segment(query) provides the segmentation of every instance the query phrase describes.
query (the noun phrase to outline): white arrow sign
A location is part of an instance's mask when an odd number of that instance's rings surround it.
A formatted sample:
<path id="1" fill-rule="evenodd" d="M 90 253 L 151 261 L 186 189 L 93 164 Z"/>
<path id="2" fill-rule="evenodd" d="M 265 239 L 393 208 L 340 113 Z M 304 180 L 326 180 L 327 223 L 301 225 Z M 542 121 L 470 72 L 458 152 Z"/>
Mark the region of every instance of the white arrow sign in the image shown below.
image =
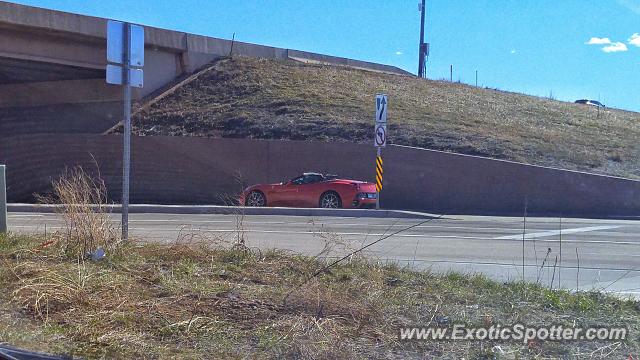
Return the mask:
<path id="1" fill-rule="evenodd" d="M 380 94 L 376 95 L 376 122 L 379 123 L 386 123 L 387 121 L 387 106 L 388 100 L 387 95 L 383 94 Z"/>

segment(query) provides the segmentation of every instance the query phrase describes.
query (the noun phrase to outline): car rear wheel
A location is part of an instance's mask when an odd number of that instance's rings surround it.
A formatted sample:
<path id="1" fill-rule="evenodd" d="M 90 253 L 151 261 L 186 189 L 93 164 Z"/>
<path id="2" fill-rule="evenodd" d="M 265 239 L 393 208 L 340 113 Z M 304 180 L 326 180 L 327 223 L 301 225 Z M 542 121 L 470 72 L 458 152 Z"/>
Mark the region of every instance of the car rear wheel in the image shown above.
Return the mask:
<path id="1" fill-rule="evenodd" d="M 266 206 L 266 198 L 264 194 L 262 192 L 258 191 L 251 191 L 247 197 L 245 203 L 246 206 L 257 207 L 261 207 Z"/>
<path id="2" fill-rule="evenodd" d="M 326 192 L 321 196 L 319 204 L 321 208 L 342 208 L 342 202 L 340 197 L 337 193 L 333 192 Z"/>

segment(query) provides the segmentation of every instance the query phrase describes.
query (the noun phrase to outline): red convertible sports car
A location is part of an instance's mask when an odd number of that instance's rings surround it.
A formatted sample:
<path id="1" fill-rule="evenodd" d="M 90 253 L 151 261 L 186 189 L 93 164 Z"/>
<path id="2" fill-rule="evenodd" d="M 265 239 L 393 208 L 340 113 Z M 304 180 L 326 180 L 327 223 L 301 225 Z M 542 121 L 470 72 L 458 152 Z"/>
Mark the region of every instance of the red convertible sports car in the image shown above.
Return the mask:
<path id="1" fill-rule="evenodd" d="M 244 190 L 239 199 L 239 203 L 248 206 L 277 206 L 300 207 L 345 208 L 362 208 L 375 206 L 377 194 L 374 183 L 343 179 L 339 179 L 335 176 L 316 173 L 305 173 L 287 182 L 275 184 L 262 184 L 254 185 Z"/>

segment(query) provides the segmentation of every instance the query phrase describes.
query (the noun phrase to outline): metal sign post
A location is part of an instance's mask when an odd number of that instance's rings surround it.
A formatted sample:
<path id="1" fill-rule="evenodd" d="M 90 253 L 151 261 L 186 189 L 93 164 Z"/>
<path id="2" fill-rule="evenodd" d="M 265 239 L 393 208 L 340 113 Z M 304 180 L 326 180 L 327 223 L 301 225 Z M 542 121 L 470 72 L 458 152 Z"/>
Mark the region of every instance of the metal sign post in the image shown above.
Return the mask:
<path id="1" fill-rule="evenodd" d="M 130 152 L 131 132 L 131 91 L 129 71 L 130 55 L 130 38 L 131 28 L 129 23 L 125 24 L 124 39 L 124 50 L 123 85 L 124 92 L 123 97 L 124 128 L 123 133 L 123 175 L 122 198 L 122 240 L 128 240 L 128 213 L 130 193 L 130 160 L 131 156 Z"/>
<path id="2" fill-rule="evenodd" d="M 381 149 L 379 146 L 377 150 L 376 165 L 376 190 L 377 194 L 376 199 L 376 209 L 380 209 L 379 197 L 380 199 L 380 193 L 382 189 L 383 173 L 383 161 L 381 155 Z"/>
<path id="3" fill-rule="evenodd" d="M 5 165 L 0 165 L 0 233 L 7 232 L 7 207 L 6 188 Z"/>
<path id="4" fill-rule="evenodd" d="M 132 99 L 131 86 L 143 88 L 143 70 L 141 69 L 144 65 L 144 29 L 140 26 L 114 21 L 109 21 L 107 27 L 107 59 L 109 63 L 106 70 L 106 77 L 107 83 L 123 86 L 123 111 L 124 115 L 123 124 L 124 128 L 123 135 L 123 176 L 122 199 L 122 240 L 128 240 L 129 191 L 130 187 L 131 135 L 131 103 Z"/>
<path id="5" fill-rule="evenodd" d="M 388 97 L 384 94 L 378 94 L 376 97 L 376 115 L 375 124 L 374 145 L 377 149 L 376 164 L 376 190 L 377 194 L 376 199 L 376 209 L 380 209 L 380 196 L 383 186 L 383 162 L 381 154 L 382 147 L 386 147 L 387 137 L 387 113 Z"/>

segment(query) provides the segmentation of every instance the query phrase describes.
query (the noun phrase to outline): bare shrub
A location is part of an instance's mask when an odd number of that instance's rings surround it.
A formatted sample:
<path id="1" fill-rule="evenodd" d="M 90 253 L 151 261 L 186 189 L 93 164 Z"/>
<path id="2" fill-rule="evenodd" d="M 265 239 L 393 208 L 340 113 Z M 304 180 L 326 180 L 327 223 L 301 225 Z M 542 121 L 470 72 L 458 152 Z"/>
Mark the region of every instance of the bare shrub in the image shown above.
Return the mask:
<path id="1" fill-rule="evenodd" d="M 321 241 L 323 248 L 313 257 L 316 259 L 325 259 L 334 256 L 339 256 L 340 254 L 353 252 L 358 248 L 357 244 L 350 240 L 344 238 L 332 230 L 328 228 L 322 223 L 317 224 L 312 219 L 309 223 L 314 227 L 313 237 Z M 353 259 L 358 255 L 354 255 L 354 257 L 350 257 L 349 261 Z"/>
<path id="2" fill-rule="evenodd" d="M 240 171 L 237 171 L 234 175 L 234 181 L 237 187 L 237 193 L 229 194 L 224 194 L 220 196 L 223 204 L 232 208 L 231 213 L 234 216 L 236 232 L 235 233 L 236 237 L 234 246 L 238 248 L 246 248 L 246 238 L 245 217 L 246 217 L 244 204 L 239 203 L 238 199 L 243 192 L 245 187 L 245 180 Z"/>
<path id="3" fill-rule="evenodd" d="M 178 253 L 182 251 L 190 251 L 196 253 L 208 253 L 213 248 L 217 248 L 222 249 L 232 247 L 233 243 L 217 235 L 208 233 L 200 229 L 195 228 L 190 225 L 182 225 L 175 240 L 169 244 L 169 248 Z"/>
<path id="4" fill-rule="evenodd" d="M 64 228 L 54 235 L 56 242 L 67 256 L 82 257 L 98 248 L 102 248 L 106 251 L 115 249 L 120 242 L 118 229 L 109 221 L 109 213 L 107 205 L 106 186 L 102 180 L 93 178 L 80 167 L 66 170 L 61 177 L 53 182 L 53 194 L 40 200 L 47 203 L 59 204 L 57 211 L 64 222 Z"/>

